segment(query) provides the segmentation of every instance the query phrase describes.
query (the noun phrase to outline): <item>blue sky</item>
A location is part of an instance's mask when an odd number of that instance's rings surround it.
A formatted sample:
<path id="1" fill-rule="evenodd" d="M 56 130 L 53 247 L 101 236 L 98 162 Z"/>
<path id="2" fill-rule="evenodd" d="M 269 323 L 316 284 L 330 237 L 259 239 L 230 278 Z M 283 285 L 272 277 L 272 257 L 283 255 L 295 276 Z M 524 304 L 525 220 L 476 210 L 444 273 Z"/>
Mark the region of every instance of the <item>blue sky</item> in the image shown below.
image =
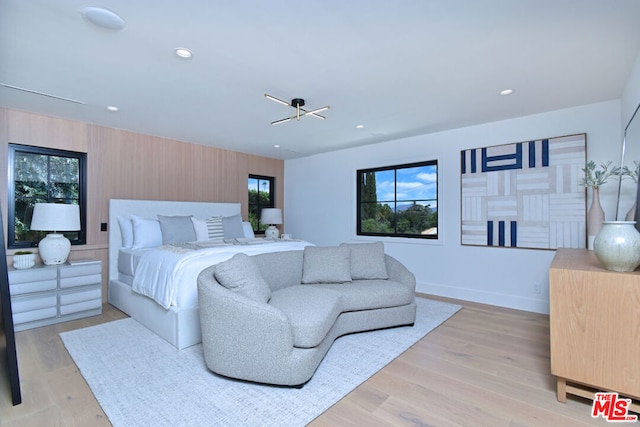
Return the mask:
<path id="1" fill-rule="evenodd" d="M 422 166 L 420 167 L 401 169 L 397 171 L 397 202 L 418 200 L 419 201 L 427 200 L 432 207 L 436 207 L 437 189 L 437 166 Z M 377 198 L 379 202 L 390 201 L 394 199 L 394 171 L 381 171 L 376 173 Z"/>

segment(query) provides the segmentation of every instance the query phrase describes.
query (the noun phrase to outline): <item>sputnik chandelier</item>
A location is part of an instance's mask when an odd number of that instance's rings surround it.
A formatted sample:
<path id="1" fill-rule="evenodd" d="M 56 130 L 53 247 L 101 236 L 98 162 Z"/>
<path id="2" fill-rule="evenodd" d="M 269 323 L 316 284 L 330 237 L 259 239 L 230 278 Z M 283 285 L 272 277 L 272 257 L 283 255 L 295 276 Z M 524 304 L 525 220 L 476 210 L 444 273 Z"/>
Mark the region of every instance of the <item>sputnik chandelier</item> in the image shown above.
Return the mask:
<path id="1" fill-rule="evenodd" d="M 323 120 L 327 118 L 323 116 L 316 113 L 318 113 L 329 109 L 331 107 L 326 106 L 312 110 L 307 110 L 302 108 L 305 104 L 304 99 L 300 98 L 296 98 L 292 99 L 290 103 L 287 102 L 272 96 L 268 94 L 263 94 L 266 98 L 286 106 L 292 107 L 296 109 L 295 115 L 290 117 L 285 118 L 271 122 L 271 125 L 275 125 L 287 122 L 291 120 L 295 119 L 299 121 L 301 117 L 307 116 L 311 116 Z"/>

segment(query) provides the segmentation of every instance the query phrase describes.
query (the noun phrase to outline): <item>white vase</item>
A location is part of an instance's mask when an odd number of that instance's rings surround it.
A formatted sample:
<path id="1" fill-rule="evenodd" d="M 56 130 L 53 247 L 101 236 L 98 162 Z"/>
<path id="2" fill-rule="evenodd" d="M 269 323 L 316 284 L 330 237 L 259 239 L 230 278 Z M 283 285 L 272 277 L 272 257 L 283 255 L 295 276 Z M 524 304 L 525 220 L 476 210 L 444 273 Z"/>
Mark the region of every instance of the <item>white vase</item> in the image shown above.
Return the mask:
<path id="1" fill-rule="evenodd" d="M 630 272 L 635 270 L 640 264 L 640 234 L 635 227 L 635 221 L 605 221 L 601 231 L 596 237 L 594 243 L 594 252 L 597 258 L 604 267 L 608 270 L 620 272 Z"/>
<path id="2" fill-rule="evenodd" d="M 587 246 L 589 250 L 594 250 L 594 242 L 595 238 L 603 227 L 603 222 L 605 218 L 605 213 L 600 203 L 599 194 L 599 188 L 595 185 L 592 189 L 592 202 L 587 215 Z"/>
<path id="3" fill-rule="evenodd" d="M 32 268 L 35 264 L 35 254 L 17 254 L 13 256 L 13 267 L 16 269 L 27 269 Z"/>

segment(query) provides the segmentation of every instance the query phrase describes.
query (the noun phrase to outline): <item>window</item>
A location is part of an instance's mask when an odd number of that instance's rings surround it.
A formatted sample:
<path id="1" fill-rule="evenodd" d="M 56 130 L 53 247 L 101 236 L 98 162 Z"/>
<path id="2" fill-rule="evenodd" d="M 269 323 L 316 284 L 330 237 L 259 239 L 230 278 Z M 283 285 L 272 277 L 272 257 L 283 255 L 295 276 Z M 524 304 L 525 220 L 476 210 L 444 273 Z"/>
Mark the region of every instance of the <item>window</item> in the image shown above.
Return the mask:
<path id="1" fill-rule="evenodd" d="M 255 233 L 262 234 L 269 224 L 261 224 L 259 220 L 261 214 L 262 208 L 270 208 L 275 206 L 274 179 L 273 177 L 260 176 L 256 175 L 249 175 L 248 182 L 248 189 L 249 201 L 248 205 L 249 215 L 249 220 Z"/>
<path id="2" fill-rule="evenodd" d="M 34 247 L 47 233 L 43 231 L 30 231 L 30 225 L 34 204 L 38 202 L 79 204 L 80 208 L 81 231 L 63 233 L 74 244 L 86 244 L 85 220 L 86 204 L 86 154 L 46 148 L 9 144 L 8 159 L 9 170 L 8 189 L 8 248 Z"/>
<path id="3" fill-rule="evenodd" d="M 437 160 L 361 170 L 357 170 L 357 235 L 405 237 L 429 239 L 438 239 L 438 233 Z"/>

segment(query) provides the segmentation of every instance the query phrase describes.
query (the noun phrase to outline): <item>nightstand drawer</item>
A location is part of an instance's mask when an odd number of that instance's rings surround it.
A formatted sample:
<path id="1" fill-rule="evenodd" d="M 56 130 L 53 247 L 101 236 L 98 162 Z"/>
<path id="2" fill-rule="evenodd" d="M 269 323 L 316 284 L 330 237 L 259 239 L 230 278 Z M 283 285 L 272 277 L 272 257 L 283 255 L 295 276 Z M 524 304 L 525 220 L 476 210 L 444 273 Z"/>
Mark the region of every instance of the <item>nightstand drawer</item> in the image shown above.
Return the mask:
<path id="1" fill-rule="evenodd" d="M 48 294 L 44 295 L 38 295 L 19 298 L 12 300 L 12 313 L 20 313 L 51 307 L 55 308 L 57 305 L 57 298 L 55 294 Z"/>
<path id="2" fill-rule="evenodd" d="M 23 283 L 19 283 L 17 284 L 11 283 L 10 288 L 10 294 L 13 296 L 31 293 L 44 291 L 51 290 L 55 290 L 57 287 L 57 281 L 54 275 L 54 278 L 50 280 L 39 281 L 35 282 Z"/>
<path id="3" fill-rule="evenodd" d="M 96 299 L 101 300 L 101 288 L 95 288 L 77 292 L 67 293 L 60 294 L 60 305 L 67 305 L 90 300 Z"/>
<path id="4" fill-rule="evenodd" d="M 96 273 L 98 274 L 93 274 L 82 276 L 62 277 L 61 274 L 60 280 L 60 288 L 62 289 L 74 287 L 101 283 L 102 277 L 100 273 Z"/>
<path id="5" fill-rule="evenodd" d="M 57 318 L 57 307 L 50 307 L 21 313 L 13 313 L 13 321 L 16 326 L 26 322 L 30 322 L 38 320 Z"/>
<path id="6" fill-rule="evenodd" d="M 67 305 L 60 305 L 60 315 L 66 315 L 79 312 L 97 309 L 101 309 L 102 305 L 101 299 L 95 299 L 87 301 L 83 301 Z"/>
<path id="7" fill-rule="evenodd" d="M 11 296 L 50 290 L 55 290 L 57 286 L 57 269 L 49 267 L 36 267 L 36 268 L 21 270 L 10 270 L 8 274 L 10 286 L 10 292 Z"/>
<path id="8" fill-rule="evenodd" d="M 85 264 L 71 265 L 66 265 L 60 269 L 60 279 L 66 278 L 91 275 L 97 274 L 101 274 L 101 262 L 89 262 Z"/>

